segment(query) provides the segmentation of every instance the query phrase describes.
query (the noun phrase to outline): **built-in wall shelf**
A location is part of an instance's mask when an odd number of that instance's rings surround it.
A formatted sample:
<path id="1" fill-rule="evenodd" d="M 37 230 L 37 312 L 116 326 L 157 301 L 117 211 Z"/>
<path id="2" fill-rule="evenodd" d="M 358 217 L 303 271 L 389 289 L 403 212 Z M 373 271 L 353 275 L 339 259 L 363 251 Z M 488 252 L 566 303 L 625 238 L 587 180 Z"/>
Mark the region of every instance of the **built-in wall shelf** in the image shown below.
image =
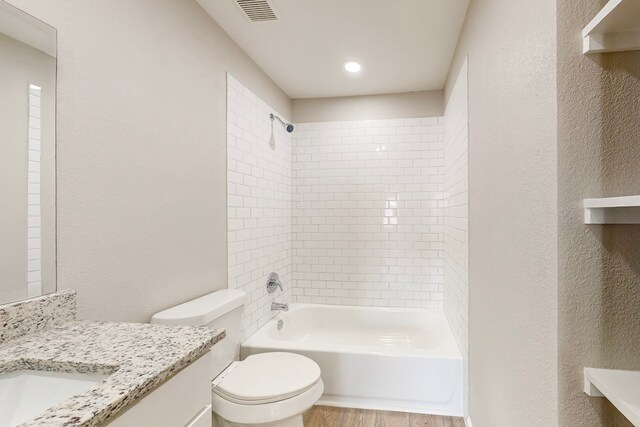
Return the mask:
<path id="1" fill-rule="evenodd" d="M 583 203 L 584 209 L 584 220 L 585 224 L 640 224 L 640 195 L 632 196 L 584 199 Z"/>
<path id="2" fill-rule="evenodd" d="M 583 30 L 582 34 L 583 38 L 583 53 L 598 53 L 634 50 L 640 49 L 640 0 L 610 0 Z"/>
<path id="3" fill-rule="evenodd" d="M 636 427 L 640 426 L 640 371 L 630 371 L 590 368 L 584 368 L 584 391 L 587 395 L 595 397 L 605 397 Z"/>

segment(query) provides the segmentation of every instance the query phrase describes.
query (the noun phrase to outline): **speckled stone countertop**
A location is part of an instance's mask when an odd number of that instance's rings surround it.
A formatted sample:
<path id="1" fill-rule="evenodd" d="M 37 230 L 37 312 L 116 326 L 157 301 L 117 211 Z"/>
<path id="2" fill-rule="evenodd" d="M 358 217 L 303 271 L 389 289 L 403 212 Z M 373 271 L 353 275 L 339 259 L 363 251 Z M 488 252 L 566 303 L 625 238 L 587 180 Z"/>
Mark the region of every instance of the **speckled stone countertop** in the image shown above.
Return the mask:
<path id="1" fill-rule="evenodd" d="M 147 393 L 163 383 L 176 373 L 203 355 L 225 336 L 224 330 L 212 331 L 205 328 L 195 328 L 183 326 L 79 321 L 71 321 L 40 332 L 29 334 L 0 344 L 0 373 L 30 369 L 77 373 L 87 373 L 109 375 L 105 380 L 84 394 L 78 395 L 50 409 L 38 417 L 21 425 L 25 427 L 42 426 L 97 426 L 109 421 L 119 414 L 121 410 L 140 399 Z"/>

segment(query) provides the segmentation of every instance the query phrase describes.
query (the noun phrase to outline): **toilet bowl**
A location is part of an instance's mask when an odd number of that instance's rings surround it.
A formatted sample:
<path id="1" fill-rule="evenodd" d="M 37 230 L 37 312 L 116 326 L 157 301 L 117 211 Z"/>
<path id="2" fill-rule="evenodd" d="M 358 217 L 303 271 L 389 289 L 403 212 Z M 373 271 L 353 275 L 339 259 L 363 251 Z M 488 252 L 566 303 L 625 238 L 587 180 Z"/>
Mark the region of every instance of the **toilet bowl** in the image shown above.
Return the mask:
<path id="1" fill-rule="evenodd" d="M 302 413 L 311 407 L 322 395 L 324 388 L 320 375 L 320 369 L 316 363 L 305 357 L 296 354 L 275 352 L 249 356 L 245 361 L 233 363 L 213 381 L 212 406 L 215 427 L 257 426 L 272 427 L 302 427 Z"/>
<path id="2" fill-rule="evenodd" d="M 211 354 L 212 368 L 212 397 L 213 427 L 303 427 L 302 414 L 318 401 L 324 390 L 320 368 L 313 360 L 297 354 L 282 352 L 265 353 L 249 356 L 243 361 L 237 361 L 240 341 L 240 328 L 246 295 L 243 291 L 226 289 L 207 295 L 155 314 L 150 323 L 190 325 L 198 327 L 206 326 L 212 329 L 224 328 L 227 336 L 213 347 Z"/>

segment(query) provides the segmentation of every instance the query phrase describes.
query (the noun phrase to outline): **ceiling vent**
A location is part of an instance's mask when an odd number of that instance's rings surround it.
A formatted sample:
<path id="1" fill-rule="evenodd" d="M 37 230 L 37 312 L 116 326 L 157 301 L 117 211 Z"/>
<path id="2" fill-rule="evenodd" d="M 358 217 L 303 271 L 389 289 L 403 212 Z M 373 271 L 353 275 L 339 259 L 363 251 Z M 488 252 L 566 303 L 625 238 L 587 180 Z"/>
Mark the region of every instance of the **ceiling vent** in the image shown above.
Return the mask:
<path id="1" fill-rule="evenodd" d="M 268 0 L 235 0 L 237 4 L 251 22 L 255 22 L 274 21 L 278 19 L 271 4 L 270 4 Z"/>

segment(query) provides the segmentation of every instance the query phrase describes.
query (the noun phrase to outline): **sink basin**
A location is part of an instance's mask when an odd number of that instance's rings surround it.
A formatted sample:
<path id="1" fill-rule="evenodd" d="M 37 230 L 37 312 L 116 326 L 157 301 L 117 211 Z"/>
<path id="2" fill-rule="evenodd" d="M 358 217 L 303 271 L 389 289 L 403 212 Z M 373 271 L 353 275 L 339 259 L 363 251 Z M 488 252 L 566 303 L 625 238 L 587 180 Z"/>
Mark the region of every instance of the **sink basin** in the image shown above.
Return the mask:
<path id="1" fill-rule="evenodd" d="M 74 374 L 55 372 L 22 370 L 10 372 L 5 374 L 0 374 L 0 427 L 13 427 L 40 415 L 48 409 L 76 395 L 86 392 L 105 379 L 106 375 L 80 374 Z"/>

